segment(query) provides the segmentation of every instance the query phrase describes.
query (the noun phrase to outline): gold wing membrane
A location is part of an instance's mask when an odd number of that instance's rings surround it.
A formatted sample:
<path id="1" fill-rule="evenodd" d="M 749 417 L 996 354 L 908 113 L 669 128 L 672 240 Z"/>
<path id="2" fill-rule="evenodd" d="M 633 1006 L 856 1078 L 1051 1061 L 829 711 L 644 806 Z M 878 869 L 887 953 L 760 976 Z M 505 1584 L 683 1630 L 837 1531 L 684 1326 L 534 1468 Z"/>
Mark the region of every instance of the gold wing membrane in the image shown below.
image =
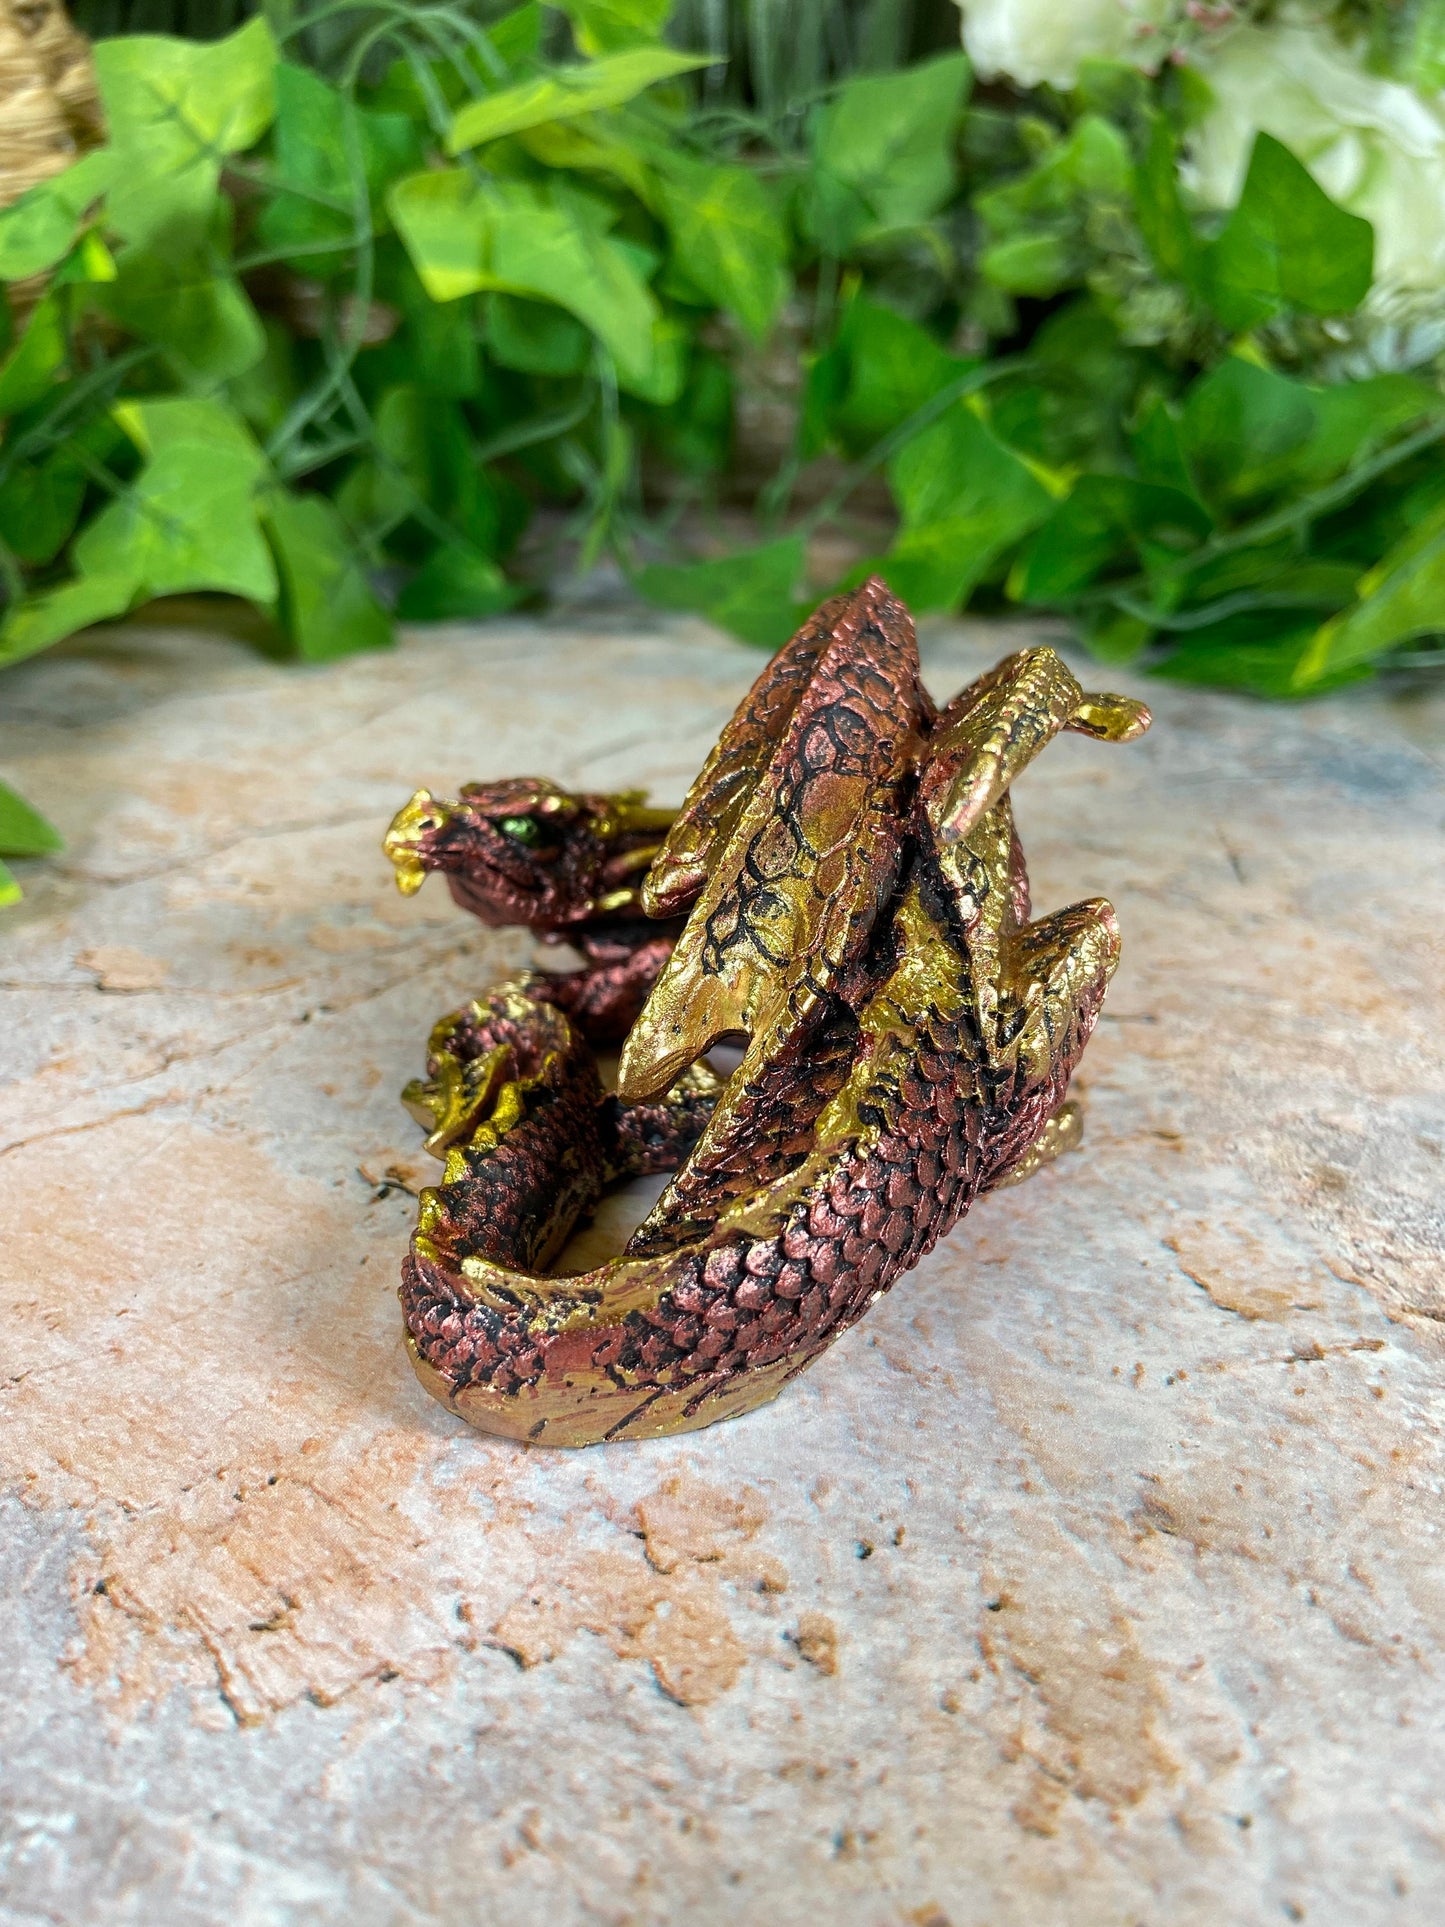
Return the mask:
<path id="1" fill-rule="evenodd" d="M 696 782 L 652 870 L 644 900 L 656 915 L 701 890 L 674 952 L 623 1048 L 618 1086 L 624 1101 L 637 1102 L 667 1088 L 682 1070 L 724 1035 L 741 1032 L 751 1039 L 738 1082 L 787 1049 L 818 1010 L 821 998 L 861 951 L 893 880 L 901 838 L 898 789 L 910 766 L 925 710 L 912 620 L 879 579 L 873 577 L 852 595 L 832 599 L 794 638 L 754 686 Z"/>

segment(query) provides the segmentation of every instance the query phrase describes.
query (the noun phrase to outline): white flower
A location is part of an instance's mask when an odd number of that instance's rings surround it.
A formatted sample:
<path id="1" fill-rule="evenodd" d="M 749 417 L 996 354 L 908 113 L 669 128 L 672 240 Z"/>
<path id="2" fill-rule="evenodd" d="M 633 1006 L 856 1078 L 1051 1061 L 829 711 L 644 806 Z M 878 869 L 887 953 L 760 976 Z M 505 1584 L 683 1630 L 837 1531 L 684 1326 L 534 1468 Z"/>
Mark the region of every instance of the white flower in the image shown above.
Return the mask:
<path id="1" fill-rule="evenodd" d="M 1188 10 L 1184 0 L 956 0 L 961 9 L 963 42 L 980 76 L 987 81 L 1002 75 L 1024 87 L 1048 83 L 1060 88 L 1073 87 L 1085 59 L 1127 60 L 1147 69 L 1157 66 L 1169 47 L 1160 37 L 1160 28 L 1181 21 Z"/>
<path id="2" fill-rule="evenodd" d="M 1213 103 L 1189 139 L 1187 178 L 1202 205 L 1223 210 L 1237 202 L 1256 132 L 1263 130 L 1283 142 L 1307 167 L 1334 201 L 1371 221 L 1375 230 L 1375 284 L 1372 307 L 1403 291 L 1445 292 L 1445 97 L 1424 98 L 1410 87 L 1373 73 L 1325 27 L 1296 12 L 1274 27 L 1239 27 L 1200 47 L 1192 63 L 1208 83 Z"/>

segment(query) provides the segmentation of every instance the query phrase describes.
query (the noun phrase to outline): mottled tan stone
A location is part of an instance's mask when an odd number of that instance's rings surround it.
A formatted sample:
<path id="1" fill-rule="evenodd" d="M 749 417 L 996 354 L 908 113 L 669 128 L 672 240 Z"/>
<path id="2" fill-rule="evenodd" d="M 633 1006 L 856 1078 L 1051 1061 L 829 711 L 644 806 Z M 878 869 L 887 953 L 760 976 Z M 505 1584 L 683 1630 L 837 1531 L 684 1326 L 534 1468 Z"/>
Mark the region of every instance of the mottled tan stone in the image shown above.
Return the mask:
<path id="1" fill-rule="evenodd" d="M 0 1921 L 258 1927 L 734 1922 L 950 1927 L 1435 1923 L 1445 1916 L 1445 1345 L 1445 782 L 1445 697 L 1355 693 L 1292 710 L 1150 684 L 1157 730 L 1127 752 L 1060 740 L 1016 798 L 1040 908 L 1103 892 L 1119 906 L 1126 958 L 1079 1081 L 1089 1109 L 1083 1152 L 988 1202 L 796 1387 L 757 1415 L 684 1440 L 553 1455 L 470 1434 L 424 1396 L 403 1359 L 393 1283 L 427 1161 L 397 1100 L 433 1019 L 530 954 L 525 937 L 474 928 L 434 885 L 410 902 L 392 891 L 378 837 L 411 788 L 521 771 L 678 797 L 759 660 L 697 624 L 621 610 L 411 636 L 394 655 L 281 671 L 221 637 L 160 624 L 98 634 L 4 676 L 0 766 L 68 835 L 58 862 L 19 866 L 28 896 L 0 925 L 0 1271 L 3 1287 Z M 943 694 L 1020 640 L 1019 631 L 951 624 L 925 638 L 930 682 Z M 617 1199 L 585 1236 L 595 1256 L 641 1206 Z"/>

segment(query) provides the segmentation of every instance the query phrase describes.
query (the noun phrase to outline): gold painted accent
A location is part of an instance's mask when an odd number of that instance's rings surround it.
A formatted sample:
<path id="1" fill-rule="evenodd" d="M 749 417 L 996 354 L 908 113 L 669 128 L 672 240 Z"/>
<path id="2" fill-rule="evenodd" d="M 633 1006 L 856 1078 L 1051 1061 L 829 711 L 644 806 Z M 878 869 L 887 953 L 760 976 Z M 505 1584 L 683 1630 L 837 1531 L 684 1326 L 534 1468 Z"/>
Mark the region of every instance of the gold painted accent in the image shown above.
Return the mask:
<path id="1" fill-rule="evenodd" d="M 608 866 L 610 872 L 619 876 L 649 870 L 661 846 L 660 842 L 648 842 L 629 851 L 625 851 L 609 859 Z"/>
<path id="2" fill-rule="evenodd" d="M 674 820 L 674 811 L 648 805 L 646 789 L 635 789 L 610 794 L 605 798 L 606 810 L 595 821 L 595 831 L 605 842 L 624 834 L 666 834 Z"/>
<path id="3" fill-rule="evenodd" d="M 1077 1100 L 1068 1099 L 1047 1123 L 1039 1137 L 1014 1167 L 995 1188 L 1007 1188 L 1021 1183 L 1061 1156 L 1080 1148 L 1083 1137 L 1083 1107 Z"/>
<path id="4" fill-rule="evenodd" d="M 492 1150 L 525 1114 L 528 1093 L 552 1085 L 571 1036 L 565 1020 L 557 1012 L 533 1002 L 523 977 L 501 983 L 484 1006 L 475 1003 L 437 1023 L 428 1042 L 429 1077 L 412 1080 L 402 1092 L 402 1102 L 428 1133 L 424 1148 L 447 1161 L 444 1182 L 454 1182 L 467 1168 L 454 1162 L 454 1151 L 464 1141 L 468 1150 Z M 519 1022 L 545 1023 L 554 1035 L 535 1076 L 519 1078 L 513 1048 L 504 1043 L 474 1058 L 457 1046 L 469 1025 L 500 1009 Z"/>
<path id="5" fill-rule="evenodd" d="M 661 1392 L 652 1387 L 620 1385 L 604 1371 L 579 1365 L 561 1383 L 527 1387 L 504 1402 L 491 1397 L 484 1386 L 467 1387 L 457 1393 L 422 1357 L 409 1333 L 406 1350 L 422 1387 L 466 1422 L 489 1434 L 538 1445 L 579 1448 L 607 1441 L 651 1439 L 699 1430 L 757 1409 L 773 1400 L 809 1359 L 787 1358 L 729 1383 L 698 1402 L 698 1388 L 687 1384 Z"/>
<path id="6" fill-rule="evenodd" d="M 432 1078 L 411 1081 L 402 1092 L 402 1103 L 427 1130 L 424 1147 L 434 1156 L 442 1158 L 450 1146 L 475 1132 L 483 1122 L 495 1124 L 504 1091 L 515 1071 L 514 1056 L 509 1046 L 500 1046 L 473 1060 L 462 1060 L 444 1053 Z"/>
<path id="7" fill-rule="evenodd" d="M 414 895 L 425 881 L 427 872 L 416 853 L 425 832 L 438 830 L 444 826 L 455 805 L 437 801 L 427 789 L 419 789 L 394 817 L 383 839 L 383 851 L 394 867 L 396 884 L 402 895 Z"/>
<path id="8" fill-rule="evenodd" d="M 1070 729 L 1110 743 L 1126 743 L 1136 740 L 1148 730 L 1153 719 L 1146 705 L 1134 699 L 1114 694 L 1086 694 L 1075 708 L 1068 725 Z"/>

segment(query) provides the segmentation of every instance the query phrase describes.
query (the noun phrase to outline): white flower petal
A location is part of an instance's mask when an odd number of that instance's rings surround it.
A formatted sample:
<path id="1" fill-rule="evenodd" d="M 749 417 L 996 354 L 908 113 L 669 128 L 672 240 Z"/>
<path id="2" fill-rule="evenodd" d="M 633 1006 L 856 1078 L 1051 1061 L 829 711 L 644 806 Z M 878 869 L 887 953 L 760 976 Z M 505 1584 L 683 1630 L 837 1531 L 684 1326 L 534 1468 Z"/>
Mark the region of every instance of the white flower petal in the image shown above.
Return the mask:
<path id="1" fill-rule="evenodd" d="M 1075 85 L 1081 64 L 1088 59 L 1124 59 L 1146 68 L 1158 64 L 1158 28 L 1184 15 L 1184 0 L 957 0 L 962 14 L 962 41 L 983 80 L 1004 76 L 1023 87 L 1047 83 L 1063 89 Z"/>
<path id="2" fill-rule="evenodd" d="M 1332 199 L 1373 222 L 1376 238 L 1376 292 L 1403 289 L 1445 291 L 1445 103 L 1369 71 L 1326 27 L 1296 16 L 1276 26 L 1237 28 L 1200 48 L 1193 63 L 1210 86 L 1214 103 L 1189 140 L 1187 178 L 1202 204 L 1226 209 L 1238 199 L 1256 132 L 1265 131 L 1281 141 L 1305 163 Z"/>

